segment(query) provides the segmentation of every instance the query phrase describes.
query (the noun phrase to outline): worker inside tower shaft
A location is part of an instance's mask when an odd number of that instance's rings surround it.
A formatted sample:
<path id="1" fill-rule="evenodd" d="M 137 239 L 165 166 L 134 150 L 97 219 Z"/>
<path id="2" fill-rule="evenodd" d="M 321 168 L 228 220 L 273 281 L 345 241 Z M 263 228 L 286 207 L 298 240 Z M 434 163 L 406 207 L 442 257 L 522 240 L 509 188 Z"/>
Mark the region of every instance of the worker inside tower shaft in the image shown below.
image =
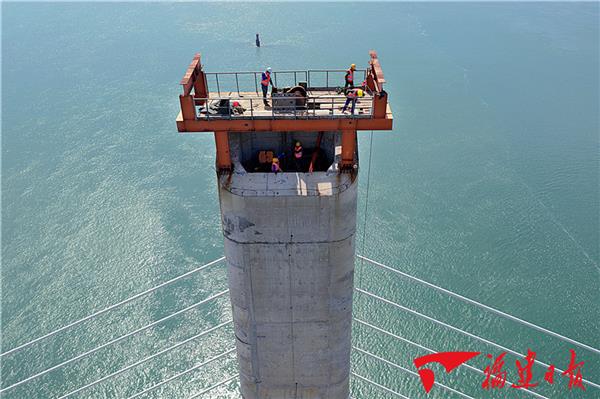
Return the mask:
<path id="1" fill-rule="evenodd" d="M 294 154 L 294 160 L 295 166 L 297 171 L 301 171 L 304 169 L 303 158 L 303 150 L 302 145 L 300 141 L 296 141 L 293 152 Z"/>
<path id="2" fill-rule="evenodd" d="M 271 171 L 274 173 L 282 172 L 282 170 L 279 163 L 279 159 L 277 157 L 273 157 L 271 167 Z"/>

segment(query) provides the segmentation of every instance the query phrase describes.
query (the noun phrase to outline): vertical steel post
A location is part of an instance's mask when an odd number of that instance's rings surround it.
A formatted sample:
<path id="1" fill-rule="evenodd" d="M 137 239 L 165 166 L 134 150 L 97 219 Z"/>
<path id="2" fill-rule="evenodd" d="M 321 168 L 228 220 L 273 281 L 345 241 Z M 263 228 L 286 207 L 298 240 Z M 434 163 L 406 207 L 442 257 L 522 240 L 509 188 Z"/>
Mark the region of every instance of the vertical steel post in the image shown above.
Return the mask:
<path id="1" fill-rule="evenodd" d="M 180 103 L 182 114 L 184 120 L 196 120 L 197 116 L 193 96 L 191 95 L 180 95 Z"/>
<path id="2" fill-rule="evenodd" d="M 331 117 L 333 120 L 335 112 L 334 101 L 334 97 L 332 97 L 331 100 L 332 100 L 331 105 L 331 115 L 332 115 Z"/>
<path id="3" fill-rule="evenodd" d="M 356 130 L 352 129 L 342 130 L 342 160 L 340 165 L 340 169 L 350 169 L 353 167 L 354 159 L 354 154 L 356 146 Z"/>
<path id="4" fill-rule="evenodd" d="M 231 170 L 231 162 L 228 135 L 228 131 L 214 131 L 217 154 L 216 153 L 216 158 L 217 168 L 219 171 L 226 170 Z"/>

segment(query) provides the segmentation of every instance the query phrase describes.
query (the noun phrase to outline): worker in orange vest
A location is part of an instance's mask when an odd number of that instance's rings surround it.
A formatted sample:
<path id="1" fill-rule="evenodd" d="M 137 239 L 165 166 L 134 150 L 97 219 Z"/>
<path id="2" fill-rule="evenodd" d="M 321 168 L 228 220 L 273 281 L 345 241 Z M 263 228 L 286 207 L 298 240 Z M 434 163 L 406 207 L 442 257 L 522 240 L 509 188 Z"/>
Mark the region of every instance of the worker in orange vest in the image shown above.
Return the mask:
<path id="1" fill-rule="evenodd" d="M 353 89 L 354 87 L 354 73 L 356 69 L 356 65 L 355 64 L 351 64 L 350 68 L 346 71 L 345 80 L 344 92 L 346 93 L 348 88 Z"/>
<path id="2" fill-rule="evenodd" d="M 261 85 L 263 96 L 263 101 L 264 105 L 269 105 L 267 99 L 268 87 L 270 83 L 272 87 L 273 85 L 271 78 L 271 75 L 272 71 L 271 67 L 268 67 L 265 72 L 262 73 L 261 81 Z"/>

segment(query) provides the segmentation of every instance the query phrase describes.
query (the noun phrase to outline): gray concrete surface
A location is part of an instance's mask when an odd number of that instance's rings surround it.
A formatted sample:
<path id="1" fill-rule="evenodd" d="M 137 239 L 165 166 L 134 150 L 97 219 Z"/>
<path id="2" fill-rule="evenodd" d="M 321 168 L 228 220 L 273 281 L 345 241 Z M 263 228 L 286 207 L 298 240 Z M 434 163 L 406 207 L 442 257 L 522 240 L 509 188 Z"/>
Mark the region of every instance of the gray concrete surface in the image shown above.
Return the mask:
<path id="1" fill-rule="evenodd" d="M 334 134 L 330 149 L 336 154 L 335 162 L 327 172 L 306 173 L 246 173 L 239 163 L 241 134 L 231 134 L 230 142 L 235 171 L 232 175 L 219 177 L 219 193 L 232 308 L 243 399 L 348 399 L 349 393 L 352 305 L 356 222 L 357 182 L 350 174 L 338 174 L 336 165 L 339 160 L 339 134 Z"/>

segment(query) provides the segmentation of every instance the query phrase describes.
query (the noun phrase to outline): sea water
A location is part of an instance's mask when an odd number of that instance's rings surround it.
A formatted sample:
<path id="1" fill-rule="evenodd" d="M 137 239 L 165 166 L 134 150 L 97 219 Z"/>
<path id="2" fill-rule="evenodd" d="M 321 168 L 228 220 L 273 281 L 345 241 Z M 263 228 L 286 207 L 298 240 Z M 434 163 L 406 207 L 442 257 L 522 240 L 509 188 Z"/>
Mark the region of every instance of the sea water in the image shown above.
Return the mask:
<path id="1" fill-rule="evenodd" d="M 223 250 L 214 165 L 214 146 L 212 134 L 177 135 L 175 121 L 179 106 L 180 80 L 195 52 L 201 52 L 206 71 L 279 70 L 366 67 L 370 49 L 378 50 L 395 119 L 393 132 L 360 132 L 360 195 L 356 252 L 587 344 L 600 348 L 599 152 L 598 3 L 362 3 L 103 3 L 2 3 L 2 352 L 222 256 Z M 228 286 L 222 263 L 1 360 L 3 388 L 7 386 L 196 302 Z M 373 266 L 357 262 L 355 281 L 361 288 L 518 351 L 535 350 L 539 359 L 566 369 L 571 348 L 576 349 L 577 361 L 585 361 L 583 377 L 600 383 L 600 356 L 460 302 Z M 230 318 L 229 300 L 223 297 L 6 393 L 5 398 L 54 398 L 100 378 Z M 80 393 L 76 398 L 125 398 L 234 346 L 231 328 L 223 328 Z M 355 316 L 436 351 L 477 351 L 483 354 L 471 363 L 482 371 L 502 350 L 357 294 L 354 307 Z M 237 372 L 234 354 L 154 390 L 147 398 L 185 398 Z M 410 369 L 414 358 L 429 352 L 355 323 L 353 344 Z M 353 370 L 411 398 L 425 396 L 419 378 L 354 352 Z M 507 387 L 494 393 L 482 390 L 483 375 L 460 369 L 449 375 L 435 367 L 438 380 L 478 398 L 528 397 L 522 391 Z M 567 379 L 556 374 L 554 385 L 543 382 L 544 367 L 534 366 L 534 391 L 556 399 L 568 396 Z M 387 398 L 391 395 L 357 380 L 351 384 L 356 399 Z M 212 398 L 237 398 L 235 381 L 205 395 Z M 514 356 L 507 354 L 505 368 L 511 381 L 518 382 Z M 435 386 L 430 398 L 457 397 Z M 598 398 L 600 392 L 591 388 L 573 397 Z M 254 47 L 255 33 L 261 34 L 262 47 Z"/>

